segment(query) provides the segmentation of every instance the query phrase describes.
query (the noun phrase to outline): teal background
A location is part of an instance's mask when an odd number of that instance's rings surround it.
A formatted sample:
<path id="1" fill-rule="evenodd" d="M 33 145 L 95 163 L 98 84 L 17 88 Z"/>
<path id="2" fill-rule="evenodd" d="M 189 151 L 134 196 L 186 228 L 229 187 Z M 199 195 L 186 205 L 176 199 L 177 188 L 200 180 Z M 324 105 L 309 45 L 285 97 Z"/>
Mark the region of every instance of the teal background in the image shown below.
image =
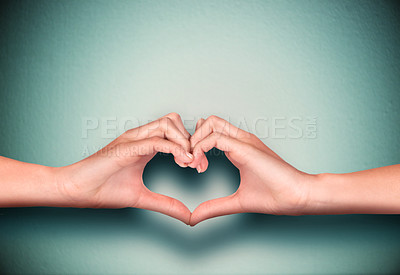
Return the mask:
<path id="1" fill-rule="evenodd" d="M 101 126 L 90 132 L 87 138 L 82 137 L 82 117 L 94 117 L 98 119 L 132 117 L 142 120 L 158 117 L 172 111 L 191 119 L 213 114 L 238 120 L 245 118 L 250 124 L 260 117 L 317 117 L 317 138 L 263 138 L 264 142 L 295 167 L 310 173 L 332 172 L 341 173 L 400 163 L 400 117 L 399 8 L 396 2 L 380 1 L 11 1 L 0 5 L 0 154 L 18 160 L 52 166 L 63 166 L 82 159 L 85 146 L 103 146 L 113 139 L 103 137 Z M 138 209 L 104 210 L 47 208 L 23 208 L 19 209 L 0 209 L 0 273 L 89 273 L 186 274 L 327 273 L 398 273 L 400 269 L 400 218 L 396 215 L 361 215 L 292 217 L 251 214 L 243 214 L 210 220 L 191 228 L 160 214 Z M 192 209 L 203 200 L 233 193 L 239 182 L 238 171 L 217 150 L 210 157 L 210 169 L 200 176 L 194 171 L 177 167 L 169 156 L 157 156 L 145 170 L 145 182 L 152 190 L 181 199 Z"/>

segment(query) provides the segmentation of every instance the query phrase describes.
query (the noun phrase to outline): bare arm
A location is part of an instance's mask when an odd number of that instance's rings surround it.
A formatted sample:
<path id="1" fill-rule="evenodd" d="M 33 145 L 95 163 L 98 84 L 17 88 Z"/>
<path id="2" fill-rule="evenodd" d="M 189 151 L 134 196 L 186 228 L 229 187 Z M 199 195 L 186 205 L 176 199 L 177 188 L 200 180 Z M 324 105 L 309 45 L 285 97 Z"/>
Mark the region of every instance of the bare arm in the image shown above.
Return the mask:
<path id="1" fill-rule="evenodd" d="M 185 129 L 179 115 L 171 113 L 155 121 L 137 128 L 129 130 L 120 136 L 100 151 L 76 163 L 63 167 L 55 168 L 21 162 L 0 156 L 0 207 L 56 206 L 61 207 L 116 208 L 135 207 L 160 212 L 180 220 L 185 223 L 189 223 L 191 212 L 183 203 L 173 198 L 152 192 L 144 185 L 142 177 L 144 168 L 157 152 L 170 153 L 174 156 L 176 164 L 185 167 L 194 159 L 190 152 L 189 134 Z"/>
<path id="2" fill-rule="evenodd" d="M 345 174 L 323 174 L 317 175 L 310 191 L 309 205 L 305 209 L 305 214 L 349 214 L 353 213 L 368 214 L 400 214 L 400 164 Z"/>
<path id="3" fill-rule="evenodd" d="M 35 164 L 26 163 L 3 157 L 0 157 L 0 173 L 1 177 L 0 182 L 0 207 L 13 207 L 36 206 L 53 206 L 62 205 L 66 203 L 58 190 L 55 178 L 55 168 L 48 167 Z"/>
<path id="4" fill-rule="evenodd" d="M 223 151 L 230 161 L 239 169 L 241 180 L 238 190 L 230 196 L 204 202 L 196 208 L 192 214 L 190 224 L 195 225 L 204 220 L 214 217 L 238 213 L 248 212 L 281 215 L 308 215 L 331 214 L 400 214 L 400 165 L 396 165 L 346 174 L 324 174 L 314 175 L 301 172 L 286 162 L 255 136 L 242 130 L 215 116 L 211 116 L 206 120 L 200 120 L 197 125 L 197 129 L 191 139 L 191 145 L 193 149 L 194 160 L 189 166 L 205 172 L 209 163 L 203 153 L 215 147 Z"/>

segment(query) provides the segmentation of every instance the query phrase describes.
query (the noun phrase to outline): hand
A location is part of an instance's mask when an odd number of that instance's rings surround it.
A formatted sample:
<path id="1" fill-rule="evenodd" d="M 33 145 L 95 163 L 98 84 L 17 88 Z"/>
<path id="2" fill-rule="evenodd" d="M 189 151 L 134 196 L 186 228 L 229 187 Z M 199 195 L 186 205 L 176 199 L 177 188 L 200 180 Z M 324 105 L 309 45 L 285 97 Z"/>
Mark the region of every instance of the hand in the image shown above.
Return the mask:
<path id="1" fill-rule="evenodd" d="M 269 148 L 253 134 L 244 131 L 215 116 L 211 116 L 206 120 L 202 119 L 197 123 L 195 133 L 190 139 L 194 157 L 193 161 L 189 166 L 203 172 L 207 169 L 208 163 L 204 153 L 215 147 L 225 152 L 228 159 L 239 169 L 241 180 L 238 190 L 233 195 L 204 202 L 197 207 L 192 214 L 190 224 L 193 226 L 202 221 L 214 217 L 236 213 L 251 212 L 273 214 L 299 215 L 306 206 L 309 190 L 309 186 L 313 176 L 299 171 L 287 163 Z"/>
<path id="2" fill-rule="evenodd" d="M 191 213 L 185 205 L 176 199 L 152 192 L 143 183 L 142 176 L 144 168 L 157 152 L 172 153 L 177 164 L 184 167 L 194 159 L 190 152 L 189 134 L 185 129 L 179 115 L 172 113 L 146 125 L 127 131 L 100 151 L 85 159 L 69 166 L 58 168 L 56 173 L 59 189 L 65 198 L 68 206 L 96 208 L 117 208 L 132 207 L 146 209 L 159 212 L 168 215 L 188 224 Z"/>
<path id="3" fill-rule="evenodd" d="M 326 174 L 310 175 L 299 171 L 284 161 L 255 136 L 237 128 L 214 115 L 206 120 L 201 119 L 197 124 L 195 134 L 191 137 L 184 127 L 178 114 L 170 114 L 158 120 L 126 132 L 97 153 L 77 163 L 64 167 L 54 168 L 0 157 L 0 207 L 23 207 L 40 206 L 63 207 L 96 207 L 113 208 L 134 207 L 157 211 L 178 219 L 190 225 L 194 225 L 206 219 L 218 216 L 246 212 L 293 215 L 310 214 L 400 214 L 399 198 L 400 194 L 400 164 L 344 174 Z M 241 184 L 237 191 L 232 195 L 202 203 L 192 214 L 182 203 L 172 198 L 151 192 L 143 185 L 142 174 L 147 163 L 157 152 L 172 153 L 177 164 L 184 167 L 189 166 L 203 172 L 207 169 L 208 163 L 204 153 L 214 147 L 226 152 L 227 158 L 240 170 Z M 193 151 L 194 156 L 188 152 Z"/>

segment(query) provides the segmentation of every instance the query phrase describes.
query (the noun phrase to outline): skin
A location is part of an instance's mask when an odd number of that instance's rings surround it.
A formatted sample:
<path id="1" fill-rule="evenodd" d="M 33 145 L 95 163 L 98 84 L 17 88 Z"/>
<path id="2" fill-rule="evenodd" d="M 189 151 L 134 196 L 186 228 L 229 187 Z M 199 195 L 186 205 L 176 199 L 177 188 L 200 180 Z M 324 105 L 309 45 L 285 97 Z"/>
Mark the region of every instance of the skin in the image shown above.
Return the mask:
<path id="1" fill-rule="evenodd" d="M 185 129 L 179 115 L 172 113 L 146 125 L 127 131 L 100 151 L 87 158 L 68 166 L 55 168 L 21 162 L 0 157 L 0 174 L 2 178 L 0 182 L 0 207 L 41 206 L 73 207 L 86 208 L 116 208 L 135 207 L 159 212 L 170 216 L 188 224 L 190 219 L 191 213 L 187 207 L 178 200 L 152 192 L 144 185 L 142 177 L 144 168 L 157 152 L 172 153 L 178 165 L 185 166 L 194 159 L 190 152 L 189 134 Z"/>
<path id="2" fill-rule="evenodd" d="M 163 213 L 193 226 L 204 220 L 218 216 L 248 212 L 282 215 L 335 214 L 400 214 L 400 164 L 347 174 L 325 174 L 311 175 L 298 170 L 286 162 L 254 135 L 244 131 L 215 116 L 199 120 L 193 137 L 186 131 L 179 115 L 174 112 L 146 125 L 127 131 L 100 151 L 87 158 L 68 166 L 56 168 L 27 163 L 0 157 L 0 207 L 48 206 L 98 208 L 119 208 L 132 207 L 146 209 Z M 142 177 L 144 168 L 157 152 L 170 153 L 174 155 L 175 161 L 179 166 L 196 168 L 199 173 L 207 170 L 208 162 L 205 153 L 214 147 L 224 151 L 227 157 L 240 171 L 241 182 L 237 191 L 229 196 L 204 202 L 191 213 L 185 205 L 178 200 L 152 192 L 144 185 Z"/>
<path id="3" fill-rule="evenodd" d="M 202 171 L 207 170 L 208 162 L 204 153 L 215 147 L 223 151 L 231 162 L 239 169 L 241 180 L 238 190 L 230 196 L 204 202 L 196 208 L 192 214 L 190 224 L 193 226 L 200 222 L 213 217 L 238 213 L 250 212 L 280 215 L 339 214 L 400 214 L 400 165 L 396 165 L 346 174 L 323 174 L 315 175 L 307 174 L 298 170 L 286 162 L 269 148 L 254 135 L 244 131 L 215 116 L 211 116 L 206 120 L 199 120 L 196 131 L 191 138 L 191 147 L 195 158 L 189 167 L 197 167 Z"/>

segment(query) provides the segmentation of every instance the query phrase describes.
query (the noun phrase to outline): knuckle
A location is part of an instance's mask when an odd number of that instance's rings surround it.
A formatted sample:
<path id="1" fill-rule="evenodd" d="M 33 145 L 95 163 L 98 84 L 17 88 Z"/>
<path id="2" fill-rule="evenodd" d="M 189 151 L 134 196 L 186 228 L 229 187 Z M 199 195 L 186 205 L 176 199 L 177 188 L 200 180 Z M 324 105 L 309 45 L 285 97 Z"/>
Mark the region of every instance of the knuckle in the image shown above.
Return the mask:
<path id="1" fill-rule="evenodd" d="M 215 130 L 220 131 L 224 131 L 227 123 L 228 122 L 218 116 L 212 115 L 207 119 L 214 129 Z"/>
<path id="2" fill-rule="evenodd" d="M 215 115 L 212 115 L 210 116 L 206 119 L 212 122 L 214 122 L 220 118 Z"/>
<path id="3" fill-rule="evenodd" d="M 173 119 L 177 120 L 181 118 L 179 114 L 175 112 L 173 112 L 169 113 L 166 117 L 169 117 Z"/>
<path id="4" fill-rule="evenodd" d="M 159 128 L 163 129 L 165 132 L 167 129 L 168 125 L 172 120 L 168 117 L 163 117 L 159 119 Z"/>
<path id="5" fill-rule="evenodd" d="M 159 119 L 160 123 L 163 124 L 168 123 L 171 119 L 168 117 L 163 117 Z"/>

